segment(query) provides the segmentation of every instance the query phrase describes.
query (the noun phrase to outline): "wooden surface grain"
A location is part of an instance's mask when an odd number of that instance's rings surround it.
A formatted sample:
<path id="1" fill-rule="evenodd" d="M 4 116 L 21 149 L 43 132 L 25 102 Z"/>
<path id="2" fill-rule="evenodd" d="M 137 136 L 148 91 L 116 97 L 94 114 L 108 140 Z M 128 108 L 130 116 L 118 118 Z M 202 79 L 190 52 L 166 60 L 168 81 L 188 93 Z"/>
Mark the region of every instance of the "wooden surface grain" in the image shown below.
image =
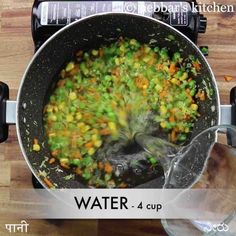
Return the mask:
<path id="1" fill-rule="evenodd" d="M 20 82 L 25 69 L 32 56 L 34 51 L 33 42 L 31 36 L 30 19 L 33 0 L 0 0 L 0 80 L 8 84 L 10 88 L 10 98 L 15 100 Z M 233 13 L 229 14 L 223 13 L 207 13 L 208 21 L 208 26 L 206 34 L 200 36 L 199 41 L 199 45 L 209 45 L 209 55 L 208 60 L 216 77 L 222 104 L 227 104 L 229 101 L 229 92 L 232 87 L 236 85 L 236 15 Z M 71 236 L 76 235 L 80 236 L 85 235 L 93 235 L 104 236 L 108 235 L 119 236 L 143 235 L 141 236 L 165 235 L 159 221 L 155 220 L 125 220 L 121 221 L 115 220 L 92 221 L 84 220 L 65 220 L 61 221 L 31 220 L 29 235 L 67 235 Z M 10 128 L 9 138 L 6 143 L 0 145 L 0 203 L 11 200 L 6 190 L 17 188 L 32 188 L 31 178 L 31 174 L 27 165 L 24 160 L 17 142 L 15 127 Z M 15 223 L 16 219 L 2 219 L 0 216 L 0 236 L 8 235 L 5 229 L 4 223 Z M 234 0 L 223 0 L 221 1 L 216 1 L 217 3 L 234 4 Z M 225 83 L 224 76 L 229 75 L 233 76 L 233 80 Z M 207 0 L 201 2 L 207 2 Z"/>

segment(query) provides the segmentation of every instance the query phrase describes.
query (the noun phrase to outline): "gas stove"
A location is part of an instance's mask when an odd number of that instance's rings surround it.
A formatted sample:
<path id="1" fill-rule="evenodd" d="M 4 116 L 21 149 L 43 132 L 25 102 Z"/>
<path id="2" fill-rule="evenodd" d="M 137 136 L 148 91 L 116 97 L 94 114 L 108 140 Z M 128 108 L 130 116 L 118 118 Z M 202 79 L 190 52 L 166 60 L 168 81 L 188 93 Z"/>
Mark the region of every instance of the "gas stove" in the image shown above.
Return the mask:
<path id="1" fill-rule="evenodd" d="M 46 40 L 60 29 L 69 24 L 84 17 L 99 13 L 108 12 L 125 12 L 138 14 L 155 18 L 164 22 L 172 26 L 183 33 L 195 43 L 197 43 L 198 33 L 205 33 L 207 25 L 207 19 L 196 10 L 197 6 L 197 1 L 185 0 L 161 1 L 70 1 L 35 0 L 32 10 L 32 35 L 35 46 L 35 50 L 36 52 Z M 43 188 L 33 175 L 32 179 L 34 188 Z"/>
<path id="2" fill-rule="evenodd" d="M 196 1 L 186 0 L 160 1 L 63 1 L 35 0 L 32 11 L 32 34 L 36 48 L 39 48 L 43 43 L 46 40 L 53 34 L 64 26 L 84 17 L 98 13 L 107 12 L 125 12 L 134 13 L 151 17 L 153 17 L 171 25 L 183 33 L 194 42 L 197 43 L 198 33 L 205 33 L 207 24 L 207 20 L 203 15 L 196 11 L 197 5 Z"/>

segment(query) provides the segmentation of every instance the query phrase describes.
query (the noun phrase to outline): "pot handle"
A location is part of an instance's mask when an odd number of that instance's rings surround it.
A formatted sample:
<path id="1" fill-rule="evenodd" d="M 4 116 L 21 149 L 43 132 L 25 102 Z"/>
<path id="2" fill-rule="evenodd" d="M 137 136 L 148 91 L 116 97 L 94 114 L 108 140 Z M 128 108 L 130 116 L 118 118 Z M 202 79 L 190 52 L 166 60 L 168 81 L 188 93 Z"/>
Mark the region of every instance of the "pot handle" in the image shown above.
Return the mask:
<path id="1" fill-rule="evenodd" d="M 231 111 L 231 123 L 232 125 L 236 125 L 236 87 L 235 87 L 231 89 L 230 95 Z"/>
<path id="2" fill-rule="evenodd" d="M 231 125 L 236 126 L 236 87 L 235 87 L 231 89 L 230 96 L 231 112 Z M 236 147 L 236 137 L 234 132 L 234 134 L 229 132 L 228 137 L 228 144 L 232 146 L 232 147 Z"/>
<path id="3" fill-rule="evenodd" d="M 6 122 L 6 106 L 7 101 L 9 98 L 9 86 L 2 82 L 0 82 L 0 143 L 5 141 L 8 137 L 8 134 L 9 126 Z"/>

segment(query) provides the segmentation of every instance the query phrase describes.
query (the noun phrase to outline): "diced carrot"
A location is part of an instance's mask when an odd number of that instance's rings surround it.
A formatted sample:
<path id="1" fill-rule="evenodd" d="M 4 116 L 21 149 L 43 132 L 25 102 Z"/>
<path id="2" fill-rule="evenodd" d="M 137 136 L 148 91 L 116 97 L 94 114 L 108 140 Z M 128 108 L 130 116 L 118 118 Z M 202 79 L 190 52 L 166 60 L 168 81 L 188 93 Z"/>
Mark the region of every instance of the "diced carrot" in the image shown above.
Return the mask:
<path id="1" fill-rule="evenodd" d="M 142 91 L 142 94 L 145 98 L 147 96 L 147 92 L 146 91 Z"/>
<path id="2" fill-rule="evenodd" d="M 152 66 L 154 63 L 154 58 L 152 58 L 146 63 L 150 66 Z"/>
<path id="3" fill-rule="evenodd" d="M 53 157 L 57 157 L 59 153 L 59 150 L 55 150 L 51 152 L 51 154 Z"/>
<path id="4" fill-rule="evenodd" d="M 225 81 L 229 82 L 234 78 L 231 76 L 226 76 L 224 77 Z"/>
<path id="5" fill-rule="evenodd" d="M 66 80 L 62 79 L 58 81 L 57 84 L 58 87 L 63 87 L 65 85 L 65 81 Z"/>
<path id="6" fill-rule="evenodd" d="M 205 101 L 205 95 L 204 90 L 199 97 L 201 101 Z"/>
<path id="7" fill-rule="evenodd" d="M 50 188 L 54 187 L 53 183 L 52 183 L 46 176 L 43 180 L 48 187 Z"/>
<path id="8" fill-rule="evenodd" d="M 200 90 L 199 90 L 196 95 L 195 97 L 200 99 L 201 101 L 205 101 L 206 97 L 205 96 L 205 92 Z"/>
<path id="9" fill-rule="evenodd" d="M 112 173 L 113 169 L 113 168 L 109 162 L 106 162 L 105 165 L 104 169 L 106 173 Z"/>
<path id="10" fill-rule="evenodd" d="M 187 88 L 186 91 L 186 93 L 190 94 L 189 93 L 191 92 L 189 88 Z"/>
<path id="11" fill-rule="evenodd" d="M 171 63 L 170 66 L 169 71 L 171 75 L 175 73 L 176 71 L 175 63 Z"/>
<path id="12" fill-rule="evenodd" d="M 85 147 L 88 149 L 93 147 L 93 142 L 89 142 L 85 144 Z"/>
<path id="13" fill-rule="evenodd" d="M 139 76 L 139 78 L 138 76 L 135 80 L 135 83 L 137 87 L 143 89 L 143 88 L 147 88 L 149 84 L 149 82 L 147 78 Z"/>
<path id="14" fill-rule="evenodd" d="M 201 68 L 201 64 L 197 62 L 194 62 L 193 65 L 196 70 L 200 70 Z"/>
<path id="15" fill-rule="evenodd" d="M 34 138 L 33 141 L 34 144 L 38 144 L 38 139 Z"/>
<path id="16" fill-rule="evenodd" d="M 127 186 L 127 184 L 123 182 L 121 183 L 120 183 L 118 187 L 121 188 L 126 188 Z"/>
<path id="17" fill-rule="evenodd" d="M 53 164 L 56 160 L 55 158 L 50 158 L 49 160 L 49 164 Z"/>
<path id="18" fill-rule="evenodd" d="M 110 135 L 111 133 L 111 131 L 109 129 L 105 128 L 99 131 L 101 132 L 98 132 L 102 135 Z"/>
<path id="19" fill-rule="evenodd" d="M 173 129 L 171 132 L 171 137 L 170 138 L 172 142 L 175 142 L 177 138 L 177 135 L 175 130 Z"/>
<path id="20" fill-rule="evenodd" d="M 187 96 L 190 101 L 193 101 L 193 99 L 191 95 L 187 93 Z"/>
<path id="21" fill-rule="evenodd" d="M 74 75 L 78 74 L 79 70 L 79 68 L 76 64 L 75 66 L 69 73 L 70 76 L 74 76 Z"/>
<path id="22" fill-rule="evenodd" d="M 160 97 L 161 99 L 167 96 L 168 95 L 167 91 L 163 90 L 160 94 Z"/>
<path id="23" fill-rule="evenodd" d="M 157 64 L 156 68 L 158 69 L 156 70 L 162 70 L 163 66 L 162 64 Z"/>
<path id="24" fill-rule="evenodd" d="M 77 159 L 81 159 L 82 157 L 81 153 L 79 152 L 81 151 L 77 151 L 73 154 L 73 158 Z"/>
<path id="25" fill-rule="evenodd" d="M 75 170 L 76 174 L 81 175 L 82 173 L 82 171 L 79 167 L 75 169 L 77 170 L 76 171 Z"/>
<path id="26" fill-rule="evenodd" d="M 170 122 L 175 122 L 175 117 L 174 116 L 170 116 L 169 119 Z"/>
<path id="27" fill-rule="evenodd" d="M 96 78 L 92 78 L 91 81 L 91 83 L 96 83 L 97 81 L 97 79 Z M 95 88 L 94 91 L 96 91 Z"/>
<path id="28" fill-rule="evenodd" d="M 66 169 L 70 169 L 70 167 L 66 164 L 64 163 L 60 163 L 61 166 Z"/>
<path id="29" fill-rule="evenodd" d="M 84 113 L 83 116 L 83 118 L 88 120 L 92 118 L 92 114 L 88 113 Z"/>
<path id="30" fill-rule="evenodd" d="M 173 110 L 172 108 L 170 112 L 173 114 L 174 114 L 179 110 L 177 108 L 173 108 Z"/>

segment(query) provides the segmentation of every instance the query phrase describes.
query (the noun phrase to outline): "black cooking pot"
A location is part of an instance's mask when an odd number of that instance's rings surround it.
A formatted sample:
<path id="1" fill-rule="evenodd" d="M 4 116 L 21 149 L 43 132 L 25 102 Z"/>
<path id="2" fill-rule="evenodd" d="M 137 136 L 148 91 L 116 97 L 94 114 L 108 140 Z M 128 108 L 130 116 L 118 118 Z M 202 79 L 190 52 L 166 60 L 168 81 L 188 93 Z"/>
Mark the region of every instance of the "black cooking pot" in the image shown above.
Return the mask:
<path id="1" fill-rule="evenodd" d="M 16 123 L 17 133 L 22 152 L 32 172 L 43 186 L 47 187 L 39 176 L 39 172 L 45 171 L 58 188 L 79 188 L 84 186 L 76 179 L 65 180 L 64 177 L 69 174 L 56 164 L 48 164 L 45 158 L 50 157 L 50 153 L 43 125 L 43 108 L 53 85 L 58 78 L 58 74 L 63 67 L 74 55 L 77 50 L 84 50 L 84 51 L 117 41 L 121 36 L 129 38 L 134 38 L 143 43 L 151 44 L 151 46 L 167 47 L 171 53 L 178 51 L 182 53 L 183 57 L 187 57 L 191 54 L 195 55 L 199 60 L 202 66 L 201 74 L 197 76 L 197 87 L 205 89 L 206 86 L 213 91 L 212 95 L 204 101 L 199 101 L 199 111 L 201 115 L 195 124 L 189 139 L 190 140 L 200 132 L 207 128 L 220 123 L 220 108 L 219 95 L 214 75 L 208 63 L 203 55 L 200 51 L 189 39 L 169 25 L 155 19 L 138 15 L 125 13 L 106 13 L 91 16 L 84 18 L 65 27 L 47 40 L 34 56 L 24 74 L 18 94 L 17 102 L 12 102 L 8 101 L 9 95 L 8 88 L 5 84 L 1 83 L 0 96 L 1 94 L 0 103 L 1 114 L 0 118 L 1 142 L 7 139 L 9 123 Z M 223 106 L 224 112 L 223 123 L 229 123 L 231 106 Z M 37 138 L 42 147 L 39 153 L 32 152 L 33 138 Z M 155 180 L 145 185 L 141 187 L 162 187 L 163 181 L 159 181 Z M 169 40 L 169 35 L 174 36 L 175 40 Z M 232 91 L 232 101 L 234 97 Z"/>

